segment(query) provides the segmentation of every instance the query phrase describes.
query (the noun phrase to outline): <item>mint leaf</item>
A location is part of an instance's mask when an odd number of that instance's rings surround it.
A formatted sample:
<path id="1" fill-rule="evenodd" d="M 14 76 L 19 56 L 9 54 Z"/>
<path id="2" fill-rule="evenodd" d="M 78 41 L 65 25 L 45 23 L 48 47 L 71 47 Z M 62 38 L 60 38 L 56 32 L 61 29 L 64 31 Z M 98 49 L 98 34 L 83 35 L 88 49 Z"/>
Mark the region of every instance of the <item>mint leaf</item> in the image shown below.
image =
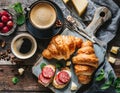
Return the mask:
<path id="1" fill-rule="evenodd" d="M 102 85 L 101 89 L 104 90 L 108 89 L 110 86 L 111 85 L 104 83 L 106 84 Z"/>
<path id="2" fill-rule="evenodd" d="M 13 77 L 12 80 L 13 84 L 17 84 L 19 81 L 20 80 L 16 77 Z"/>
<path id="3" fill-rule="evenodd" d="M 17 18 L 16 23 L 19 25 L 21 25 L 25 23 L 25 16 L 23 10 L 22 4 L 19 2 L 18 2 L 14 4 L 13 3 L 12 8 L 16 11 L 17 15 L 16 13 Z"/>
<path id="4" fill-rule="evenodd" d="M 108 81 L 104 84 L 111 86 L 112 82 L 110 81 Z"/>
<path id="5" fill-rule="evenodd" d="M 114 82 L 114 86 L 116 87 L 120 86 L 120 78 L 118 77 Z"/>
<path id="6" fill-rule="evenodd" d="M 99 72 L 101 73 L 97 76 L 96 81 L 100 81 L 104 79 L 105 77 L 105 73 L 103 69 Z"/>
<path id="7" fill-rule="evenodd" d="M 112 85 L 113 84 L 115 77 L 114 79 L 114 74 L 112 72 L 112 70 L 111 70 L 108 75 L 109 83 L 110 81 Z"/>
<path id="8" fill-rule="evenodd" d="M 61 65 L 60 64 L 56 64 L 56 68 L 60 69 L 61 67 Z"/>
<path id="9" fill-rule="evenodd" d="M 23 14 L 21 14 L 18 16 L 17 17 L 16 23 L 19 25 L 20 25 L 24 24 L 25 20 L 25 15 Z"/>
<path id="10" fill-rule="evenodd" d="M 114 86 L 114 82 L 115 78 L 113 72 L 112 74 L 112 69 L 108 74 L 108 82 L 105 82 L 111 86 Z"/>
<path id="11" fill-rule="evenodd" d="M 104 90 L 110 88 L 108 87 L 112 86 L 115 78 L 114 79 L 114 74 L 112 73 L 112 69 L 108 74 L 108 80 L 109 81 L 105 82 L 105 84 L 100 88 Z"/>
<path id="12" fill-rule="evenodd" d="M 23 14 L 23 10 L 22 6 L 20 2 L 18 2 L 12 5 L 12 6 L 16 12 L 16 13 L 20 13 Z"/>
<path id="13" fill-rule="evenodd" d="M 117 93 L 120 93 L 120 88 L 117 88 L 115 89 Z"/>
<path id="14" fill-rule="evenodd" d="M 118 77 L 114 82 L 114 86 L 117 93 L 120 93 L 120 78 Z"/>
<path id="15" fill-rule="evenodd" d="M 40 66 L 41 70 L 45 67 L 43 66 L 46 66 L 45 62 L 44 64 L 43 62 Z"/>

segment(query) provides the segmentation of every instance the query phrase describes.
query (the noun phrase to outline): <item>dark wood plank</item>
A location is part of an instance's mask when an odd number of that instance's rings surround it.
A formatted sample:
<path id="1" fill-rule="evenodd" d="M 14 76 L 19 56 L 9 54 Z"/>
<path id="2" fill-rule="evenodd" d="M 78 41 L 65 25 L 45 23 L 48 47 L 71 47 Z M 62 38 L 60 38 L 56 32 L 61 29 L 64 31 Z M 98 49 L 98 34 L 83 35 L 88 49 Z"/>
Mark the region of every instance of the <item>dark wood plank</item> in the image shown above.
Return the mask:
<path id="1" fill-rule="evenodd" d="M 23 66 L 21 67 L 25 69 L 25 70 L 24 74 L 21 76 L 19 75 L 17 71 L 21 66 L 0 66 L 0 89 L 1 91 L 5 90 L 10 91 L 42 91 L 49 92 L 47 91 L 52 92 L 47 88 L 43 87 L 42 85 L 38 84 L 37 79 L 32 73 L 31 68 L 33 67 L 29 66 Z M 15 77 L 15 76 L 19 78 L 19 81 L 15 86 L 12 82 L 12 78 Z"/>

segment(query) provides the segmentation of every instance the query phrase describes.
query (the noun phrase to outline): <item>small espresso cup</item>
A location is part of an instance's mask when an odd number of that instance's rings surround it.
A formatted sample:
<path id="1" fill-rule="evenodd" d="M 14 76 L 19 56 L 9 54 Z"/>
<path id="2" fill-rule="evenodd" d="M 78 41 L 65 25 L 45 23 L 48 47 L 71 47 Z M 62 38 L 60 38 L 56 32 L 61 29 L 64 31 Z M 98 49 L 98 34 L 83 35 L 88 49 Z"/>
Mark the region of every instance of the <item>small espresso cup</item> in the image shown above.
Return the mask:
<path id="1" fill-rule="evenodd" d="M 35 38 L 34 40 L 33 36 L 30 36 L 32 35 L 25 33 L 23 33 L 18 35 L 14 38 L 13 39 L 11 43 L 11 50 L 12 52 L 17 58 L 22 59 L 27 59 L 31 57 L 35 54 L 37 48 L 37 44 Z"/>
<path id="2" fill-rule="evenodd" d="M 57 13 L 56 9 L 53 4 L 47 1 L 40 1 L 36 3 L 33 3 L 30 8 L 29 14 L 29 18 L 30 22 L 35 28 L 45 30 L 51 28 L 54 24 L 57 18 Z"/>

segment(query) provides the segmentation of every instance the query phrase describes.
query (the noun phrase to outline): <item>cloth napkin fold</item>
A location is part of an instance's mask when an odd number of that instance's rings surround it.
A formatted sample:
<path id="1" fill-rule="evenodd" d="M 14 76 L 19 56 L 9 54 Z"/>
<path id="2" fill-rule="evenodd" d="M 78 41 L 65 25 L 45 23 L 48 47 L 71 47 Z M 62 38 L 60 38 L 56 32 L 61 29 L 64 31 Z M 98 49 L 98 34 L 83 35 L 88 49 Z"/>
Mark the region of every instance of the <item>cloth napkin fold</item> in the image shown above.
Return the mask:
<path id="1" fill-rule="evenodd" d="M 97 35 L 98 38 L 107 43 L 113 39 L 116 34 L 116 32 L 118 29 L 120 25 L 120 7 L 112 0 L 90 0 L 90 2 L 92 2 L 95 7 L 95 8 L 101 6 L 105 6 L 109 8 L 112 13 L 112 18 L 106 23 L 102 26 L 101 27 L 98 32 Z M 92 14 L 90 15 L 93 15 L 89 17 L 91 17 L 94 15 Z"/>

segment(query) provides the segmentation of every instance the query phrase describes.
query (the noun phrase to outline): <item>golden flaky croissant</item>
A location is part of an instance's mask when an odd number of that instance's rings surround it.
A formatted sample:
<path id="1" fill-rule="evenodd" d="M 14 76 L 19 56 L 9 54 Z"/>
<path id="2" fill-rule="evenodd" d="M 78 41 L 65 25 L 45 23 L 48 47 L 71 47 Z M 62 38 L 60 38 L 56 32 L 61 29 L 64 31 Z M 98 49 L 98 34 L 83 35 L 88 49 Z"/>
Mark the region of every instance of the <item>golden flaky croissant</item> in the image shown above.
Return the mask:
<path id="1" fill-rule="evenodd" d="M 53 58 L 59 60 L 64 59 L 65 60 L 69 59 L 72 54 L 74 53 L 76 48 L 80 48 L 82 43 L 83 42 L 81 38 L 79 38 L 72 36 L 58 35 L 54 37 L 53 37 L 48 46 L 47 49 L 45 49 L 42 53 L 43 57 L 44 57 L 48 59 L 52 59 Z"/>
<path id="2" fill-rule="evenodd" d="M 78 77 L 78 81 L 82 84 L 88 84 L 90 82 L 91 78 L 91 76 L 95 70 L 98 66 L 98 59 L 95 54 L 93 46 L 93 43 L 89 41 L 85 41 L 87 42 L 83 42 L 81 46 L 82 47 L 78 49 L 77 54 L 77 55 L 72 58 L 72 61 L 74 65 L 75 72 Z"/>

